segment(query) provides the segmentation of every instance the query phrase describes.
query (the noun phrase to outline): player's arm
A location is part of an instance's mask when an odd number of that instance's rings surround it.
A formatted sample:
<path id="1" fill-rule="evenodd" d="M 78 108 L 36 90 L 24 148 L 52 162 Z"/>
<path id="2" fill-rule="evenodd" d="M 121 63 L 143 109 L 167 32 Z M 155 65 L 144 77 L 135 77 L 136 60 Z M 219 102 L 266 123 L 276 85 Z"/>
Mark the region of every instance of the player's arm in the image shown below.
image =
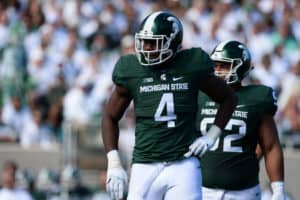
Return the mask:
<path id="1" fill-rule="evenodd" d="M 284 199 L 284 190 L 285 192 L 284 185 L 284 162 L 282 149 L 279 141 L 277 129 L 272 114 L 264 114 L 260 125 L 259 132 L 259 143 L 265 162 L 266 170 L 271 183 L 271 185 L 273 192 L 272 200 L 277 200 Z"/>
<path id="2" fill-rule="evenodd" d="M 197 139 L 189 146 L 189 150 L 184 156 L 188 157 L 192 155 L 195 155 L 200 157 L 203 156 L 208 149 L 213 146 L 213 145 L 217 139 L 221 134 L 226 125 L 235 109 L 238 99 L 234 92 L 224 81 L 217 77 L 213 75 L 209 75 L 204 79 L 202 79 L 200 86 L 200 90 L 207 94 L 212 100 L 216 102 L 220 105 L 216 115 L 214 123 L 208 131 L 204 136 Z"/>
<path id="3" fill-rule="evenodd" d="M 129 105 L 132 99 L 127 89 L 121 86 L 116 86 L 113 91 L 105 107 L 103 116 L 102 121 L 102 135 L 104 146 L 104 148 L 106 152 L 107 153 L 112 150 L 117 150 L 118 148 L 119 128 L 118 124 L 125 111 Z"/>
<path id="4" fill-rule="evenodd" d="M 217 113 L 215 119 L 215 125 L 222 129 L 225 127 L 235 109 L 238 99 L 234 92 L 232 88 L 225 83 L 224 81 L 217 77 L 213 75 L 211 75 L 206 78 L 206 80 L 200 85 L 200 89 L 209 96 L 212 100 L 216 102 L 220 105 Z"/>
<path id="5" fill-rule="evenodd" d="M 263 156 L 262 150 L 259 144 L 257 144 L 255 152 L 256 156 L 258 160 L 261 160 Z"/>
<path id="6" fill-rule="evenodd" d="M 102 137 L 104 145 L 104 148 L 107 154 L 108 165 L 107 166 L 107 170 L 106 189 L 110 196 L 114 200 L 118 200 L 124 197 L 127 190 L 128 184 L 128 180 L 126 171 L 122 167 L 118 151 L 119 126 L 118 125 L 119 121 L 123 115 L 130 102 L 132 99 L 127 89 L 120 86 L 116 86 L 111 95 L 105 107 L 102 122 Z"/>

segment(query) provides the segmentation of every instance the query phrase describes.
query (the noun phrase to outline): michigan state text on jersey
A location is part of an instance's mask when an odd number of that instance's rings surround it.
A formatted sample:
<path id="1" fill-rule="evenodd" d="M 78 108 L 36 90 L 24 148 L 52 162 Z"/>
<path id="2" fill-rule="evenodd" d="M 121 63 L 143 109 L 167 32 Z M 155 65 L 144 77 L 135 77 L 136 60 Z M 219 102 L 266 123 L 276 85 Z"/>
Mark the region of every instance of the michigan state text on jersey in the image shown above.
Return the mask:
<path id="1" fill-rule="evenodd" d="M 239 99 L 236 108 L 222 133 L 208 152 L 201 158 L 203 177 L 203 183 L 202 192 L 204 200 L 244 199 L 261 200 L 261 191 L 258 178 L 259 170 L 259 159 L 263 156 L 266 168 L 273 192 L 272 196 L 272 200 L 285 200 L 283 161 L 283 156 L 282 149 L 279 142 L 277 128 L 273 117 L 277 109 L 277 99 L 272 89 L 262 85 L 254 85 L 242 86 L 241 82 L 245 76 L 247 76 L 252 68 L 251 63 L 251 56 L 249 51 L 245 45 L 237 41 L 224 41 L 216 46 L 211 55 L 212 60 L 215 62 L 214 68 L 215 74 L 224 80 L 235 92 Z M 199 108 L 197 116 L 197 126 L 200 131 L 204 135 L 217 114 L 218 104 L 213 101 L 203 93 L 199 93 Z"/>
<path id="2" fill-rule="evenodd" d="M 196 131 L 194 126 L 197 107 L 197 97 L 200 83 L 208 76 L 212 76 L 212 63 L 207 54 L 199 48 L 194 48 L 187 50 L 183 50 L 177 53 L 177 55 L 172 61 L 168 62 L 168 66 L 162 69 L 159 69 L 147 66 L 141 66 L 135 55 L 130 55 L 123 57 L 117 62 L 116 67 L 113 73 L 113 80 L 116 84 L 127 88 L 134 100 L 136 119 L 136 137 L 133 158 L 133 162 L 143 163 L 178 160 L 183 158 L 183 154 L 188 151 L 188 147 L 196 137 Z"/>
<path id="3" fill-rule="evenodd" d="M 254 85 L 256 86 L 245 86 L 239 89 L 236 93 L 239 99 L 236 109 L 226 126 L 222 134 L 211 149 L 201 158 L 203 181 L 203 186 L 211 188 L 223 188 L 229 190 L 239 190 L 252 187 L 258 184 L 258 180 L 259 164 L 255 152 L 258 141 L 258 133 L 261 117 L 266 112 L 272 115 L 277 111 L 276 99 L 274 99 L 273 91 L 270 87 Z M 218 106 L 215 102 L 211 101 L 205 94 L 199 92 L 199 98 L 198 127 L 201 132 L 206 132 L 209 127 L 213 122 Z"/>

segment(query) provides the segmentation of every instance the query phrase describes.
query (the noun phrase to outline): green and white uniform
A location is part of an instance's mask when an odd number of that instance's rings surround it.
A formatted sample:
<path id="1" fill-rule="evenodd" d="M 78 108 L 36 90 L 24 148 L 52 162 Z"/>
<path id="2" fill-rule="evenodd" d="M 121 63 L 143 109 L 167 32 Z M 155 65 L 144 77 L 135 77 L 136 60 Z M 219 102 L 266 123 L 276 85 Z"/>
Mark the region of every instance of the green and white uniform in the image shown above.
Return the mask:
<path id="1" fill-rule="evenodd" d="M 258 130 L 261 122 L 261 118 L 264 113 L 269 113 L 274 115 L 277 109 L 276 100 L 273 90 L 269 87 L 258 85 L 254 85 L 250 86 L 244 86 L 237 91 L 236 94 L 239 99 L 236 109 L 221 135 L 213 147 L 201 158 L 201 162 L 203 179 L 203 186 L 209 188 L 219 188 L 227 190 L 241 190 L 253 187 L 258 185 L 259 162 L 256 157 L 255 152 L 256 146 L 258 142 Z M 200 92 L 198 100 L 199 108 L 197 119 L 197 126 L 204 135 L 205 133 L 213 122 L 218 108 L 218 105 L 211 100 L 208 96 Z"/>
<path id="2" fill-rule="evenodd" d="M 205 52 L 199 48 L 191 48 L 193 49 L 179 51 L 172 61 L 165 63 L 169 66 L 163 68 L 147 66 L 142 66 L 135 55 L 129 55 L 121 57 L 116 64 L 113 74 L 113 80 L 115 84 L 125 87 L 133 98 L 136 118 L 135 144 L 133 156 L 133 163 L 148 163 L 179 160 L 183 158 L 183 154 L 187 152 L 189 146 L 197 136 L 195 127 L 195 123 L 197 107 L 197 97 L 200 84 L 205 83 L 204 80 L 209 76 L 213 74 L 213 63 Z"/>

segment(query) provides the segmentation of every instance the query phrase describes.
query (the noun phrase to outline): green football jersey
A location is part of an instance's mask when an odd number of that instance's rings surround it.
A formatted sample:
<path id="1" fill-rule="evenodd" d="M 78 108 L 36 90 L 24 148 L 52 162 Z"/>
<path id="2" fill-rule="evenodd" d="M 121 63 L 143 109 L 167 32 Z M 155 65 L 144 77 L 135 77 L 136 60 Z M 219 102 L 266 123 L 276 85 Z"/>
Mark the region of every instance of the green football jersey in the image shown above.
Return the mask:
<path id="1" fill-rule="evenodd" d="M 163 68 L 140 65 L 135 55 L 129 55 L 121 57 L 118 61 L 113 72 L 113 79 L 114 83 L 127 88 L 133 99 L 136 118 L 135 143 L 133 158 L 133 163 L 143 163 L 167 161 L 172 161 L 184 158 L 183 154 L 187 152 L 189 146 L 196 137 L 196 130 L 195 126 L 198 90 L 200 85 L 205 78 L 213 74 L 213 63 L 205 52 L 199 48 L 191 48 L 193 49 L 179 51 L 172 61 L 168 62 L 168 65 Z"/>
<path id="2" fill-rule="evenodd" d="M 277 109 L 276 100 L 273 90 L 269 87 L 258 85 L 251 86 L 244 86 L 236 93 L 239 99 L 235 110 L 231 118 L 227 124 L 222 134 L 218 139 L 213 147 L 201 158 L 201 162 L 203 178 L 203 186 L 211 188 L 220 188 L 230 190 L 239 190 L 248 188 L 257 185 L 258 183 L 259 162 L 256 157 L 255 152 L 256 146 L 258 142 L 258 134 L 261 118 L 264 113 L 269 113 L 274 115 Z M 201 131 L 204 135 L 213 122 L 218 108 L 217 104 L 204 94 L 200 92 L 198 98 L 199 110 L 197 114 L 197 129 Z"/>

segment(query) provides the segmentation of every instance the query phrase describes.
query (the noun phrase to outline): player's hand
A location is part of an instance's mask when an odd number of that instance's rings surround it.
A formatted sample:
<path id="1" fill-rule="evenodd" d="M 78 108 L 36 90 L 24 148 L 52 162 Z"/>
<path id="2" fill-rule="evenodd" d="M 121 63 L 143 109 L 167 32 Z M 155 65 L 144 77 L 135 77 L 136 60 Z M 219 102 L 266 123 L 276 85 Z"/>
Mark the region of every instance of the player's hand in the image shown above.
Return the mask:
<path id="1" fill-rule="evenodd" d="M 284 182 L 280 181 L 275 181 L 277 182 L 271 182 L 271 184 L 272 192 L 273 192 L 271 200 L 285 200 L 286 198 L 285 193 L 285 189 Z"/>
<path id="2" fill-rule="evenodd" d="M 127 191 L 128 183 L 128 179 L 126 171 L 121 167 L 120 168 L 116 168 L 110 169 L 107 170 L 106 189 L 108 193 L 112 200 L 119 200 L 124 198 L 125 196 L 125 192 Z"/>
<path id="3" fill-rule="evenodd" d="M 204 136 L 197 138 L 189 147 L 189 151 L 183 155 L 186 157 L 189 157 L 193 155 L 200 157 L 201 157 L 213 146 L 215 142 L 222 132 L 222 131 L 218 126 L 214 125 L 213 124 L 206 134 L 204 134 Z"/>
<path id="4" fill-rule="evenodd" d="M 183 155 L 186 157 L 189 157 L 193 155 L 200 157 L 202 157 L 210 147 L 212 147 L 215 141 L 211 138 L 205 135 L 197 139 L 189 146 L 189 151 Z"/>
<path id="5" fill-rule="evenodd" d="M 113 150 L 107 153 L 108 163 L 107 171 L 106 186 L 106 190 L 112 200 L 120 200 L 124 198 L 128 187 L 128 177 L 126 172 L 122 166 L 121 163 L 118 152 L 117 150 Z"/>

